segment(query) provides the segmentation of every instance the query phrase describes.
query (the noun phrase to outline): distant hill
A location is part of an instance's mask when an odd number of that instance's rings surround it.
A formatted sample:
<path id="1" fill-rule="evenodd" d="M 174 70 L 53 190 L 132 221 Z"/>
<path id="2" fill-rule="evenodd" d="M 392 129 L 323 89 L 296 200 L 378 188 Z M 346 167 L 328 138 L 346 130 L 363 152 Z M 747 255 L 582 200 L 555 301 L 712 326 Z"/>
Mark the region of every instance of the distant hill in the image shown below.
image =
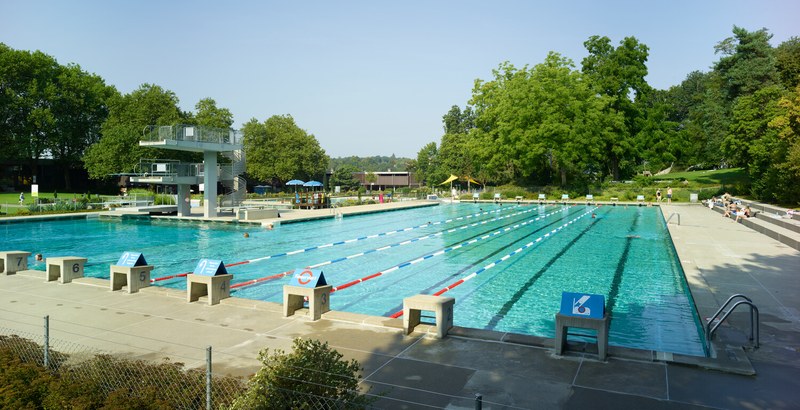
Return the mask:
<path id="1" fill-rule="evenodd" d="M 393 156 L 384 156 L 360 157 L 355 156 L 334 158 L 330 158 L 329 169 L 335 170 L 343 166 L 347 165 L 355 167 L 359 171 L 375 172 L 398 171 L 407 171 L 407 165 L 411 159 Z"/>

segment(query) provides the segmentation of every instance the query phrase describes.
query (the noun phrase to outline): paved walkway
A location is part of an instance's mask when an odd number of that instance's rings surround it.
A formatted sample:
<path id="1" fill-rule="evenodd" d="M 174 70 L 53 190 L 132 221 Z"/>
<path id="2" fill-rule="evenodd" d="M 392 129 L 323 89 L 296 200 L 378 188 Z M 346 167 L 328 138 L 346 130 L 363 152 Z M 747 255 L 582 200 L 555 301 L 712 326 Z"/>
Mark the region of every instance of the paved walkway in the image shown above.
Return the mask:
<path id="1" fill-rule="evenodd" d="M 246 375 L 258 370 L 257 352 L 264 348 L 289 349 L 292 338 L 303 336 L 325 340 L 347 357 L 362 362 L 365 387 L 371 387 L 370 393 L 386 395 L 375 405 L 379 408 L 474 408 L 474 394 L 483 394 L 484 408 L 501 409 L 625 409 L 699 409 L 703 408 L 766 409 L 800 408 L 800 309 L 800 253 L 698 205 L 664 205 L 664 214 L 680 213 L 681 225 L 671 222 L 669 227 L 701 317 L 709 316 L 731 293 L 744 293 L 752 298 L 761 311 L 761 349 L 741 349 L 749 345 L 747 313 L 736 313 L 716 340 L 716 359 L 695 359 L 612 347 L 608 362 L 598 362 L 593 354 L 574 353 L 563 357 L 552 356 L 552 340 L 457 328 L 450 337 L 438 341 L 419 333 L 403 336 L 400 320 L 335 312 L 326 313 L 320 321 L 312 322 L 302 316 L 283 318 L 278 304 L 231 298 L 216 306 L 185 302 L 185 292 L 150 287 L 135 295 L 108 291 L 108 281 L 87 278 L 71 284 L 43 283 L 41 272 L 0 277 L 0 331 L 40 335 L 43 315 L 50 315 L 52 339 L 153 360 L 167 356 L 190 367 L 203 366 L 206 346 L 214 346 L 214 372 Z M 736 367 L 756 370 L 756 376 L 745 376 L 706 369 L 706 367 Z"/>

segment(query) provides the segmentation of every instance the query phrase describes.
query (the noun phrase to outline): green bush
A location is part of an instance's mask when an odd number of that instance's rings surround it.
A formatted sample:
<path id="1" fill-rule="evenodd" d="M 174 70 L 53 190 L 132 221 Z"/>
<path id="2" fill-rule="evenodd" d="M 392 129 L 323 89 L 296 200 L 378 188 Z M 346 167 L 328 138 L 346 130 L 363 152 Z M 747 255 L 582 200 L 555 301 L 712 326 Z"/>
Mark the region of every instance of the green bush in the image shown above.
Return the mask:
<path id="1" fill-rule="evenodd" d="M 87 359 L 75 358 L 54 351 L 50 353 L 49 369 L 43 366 L 42 346 L 16 336 L 0 336 L 0 408 L 61 409 L 65 408 L 88 409 L 100 408 L 111 409 L 150 409 L 205 408 L 205 372 L 198 370 L 185 371 L 180 363 L 165 362 L 158 364 L 142 361 L 121 359 L 106 355 L 96 355 Z M 232 377 L 217 377 L 212 384 L 212 394 L 216 405 L 224 407 L 245 390 L 245 385 L 240 379 Z"/>
<path id="2" fill-rule="evenodd" d="M 175 205 L 175 198 L 171 195 L 162 194 L 158 194 L 157 196 L 156 194 L 154 201 L 154 205 Z"/>
<path id="3" fill-rule="evenodd" d="M 356 360 L 345 361 L 342 354 L 329 347 L 327 342 L 298 338 L 293 341 L 293 351 L 288 354 L 276 349 L 271 355 L 268 348 L 259 353 L 259 358 L 264 366 L 249 380 L 247 391 L 234 401 L 230 409 L 295 409 L 318 408 L 366 408 L 373 400 L 359 392 L 360 366 Z"/>

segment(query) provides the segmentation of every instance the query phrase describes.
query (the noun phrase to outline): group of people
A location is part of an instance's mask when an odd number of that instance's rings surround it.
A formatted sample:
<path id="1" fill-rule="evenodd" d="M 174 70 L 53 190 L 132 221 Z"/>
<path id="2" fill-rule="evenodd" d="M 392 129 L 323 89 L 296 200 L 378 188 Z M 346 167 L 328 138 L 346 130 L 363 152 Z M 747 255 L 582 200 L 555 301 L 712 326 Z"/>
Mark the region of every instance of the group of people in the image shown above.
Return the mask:
<path id="1" fill-rule="evenodd" d="M 672 194 L 673 196 L 673 191 L 671 187 L 667 187 L 667 203 L 671 205 Z M 656 199 L 659 204 L 662 200 L 662 194 L 660 189 L 657 189 L 656 194 Z"/>

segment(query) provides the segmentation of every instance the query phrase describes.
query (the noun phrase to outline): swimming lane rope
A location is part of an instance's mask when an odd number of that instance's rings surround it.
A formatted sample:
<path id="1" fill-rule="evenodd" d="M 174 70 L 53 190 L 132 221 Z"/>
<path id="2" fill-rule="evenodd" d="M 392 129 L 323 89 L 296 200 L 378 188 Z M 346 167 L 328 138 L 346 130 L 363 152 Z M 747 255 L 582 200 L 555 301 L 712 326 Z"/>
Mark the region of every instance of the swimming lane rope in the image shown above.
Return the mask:
<path id="1" fill-rule="evenodd" d="M 532 211 L 524 211 L 489 220 L 477 222 L 448 230 L 409 240 L 369 250 L 348 256 L 322 262 L 306 267 L 310 269 L 314 269 L 331 264 L 353 259 L 364 255 L 389 249 L 395 247 L 405 245 L 456 231 L 511 217 Z M 562 212 L 562 210 L 558 210 L 547 214 L 538 216 L 522 223 L 518 223 L 512 227 L 508 227 L 454 246 L 446 248 L 432 254 L 425 259 L 466 246 L 481 240 L 491 237 L 545 218 L 557 213 Z M 239 283 L 231 286 L 232 289 L 253 285 L 267 281 L 280 278 L 290 274 L 295 271 L 292 270 L 269 276 Z M 370 279 L 381 274 L 374 274 L 367 277 Z M 362 278 L 354 282 L 369 280 Z M 348 287 L 346 284 L 339 288 Z M 336 291 L 335 287 L 332 291 Z"/>
<path id="2" fill-rule="evenodd" d="M 319 245 L 287 252 L 283 252 L 276 254 L 224 265 L 230 267 L 257 262 L 263 261 L 275 258 L 293 255 L 311 251 L 375 238 L 379 237 L 392 235 L 397 233 L 410 231 L 435 225 L 445 224 L 461 220 L 465 220 L 504 211 L 504 209 L 480 212 L 460 217 L 404 228 L 361 237 Z M 185 272 L 183 273 L 170 275 L 151 279 L 151 283 L 172 279 L 184 277 L 192 272 Z M 511 214 L 503 217 L 495 218 L 485 221 L 492 222 L 502 218 L 514 216 L 523 213 L 531 212 L 537 208 L 531 208 L 531 209 Z M 507 209 L 513 209 L 518 207 L 516 206 Z"/>
<path id="3" fill-rule="evenodd" d="M 598 207 L 595 207 L 564 224 L 540 237 L 525 244 L 499 259 L 469 274 L 436 292 L 432 295 L 439 296 L 456 287 L 476 277 L 483 272 L 492 268 L 507 260 L 513 256 L 522 254 L 525 250 L 530 248 L 534 245 L 556 234 L 566 227 L 572 224 L 578 220 L 593 212 Z M 401 310 L 389 316 L 392 318 L 397 318 L 403 315 L 403 311 Z"/>

